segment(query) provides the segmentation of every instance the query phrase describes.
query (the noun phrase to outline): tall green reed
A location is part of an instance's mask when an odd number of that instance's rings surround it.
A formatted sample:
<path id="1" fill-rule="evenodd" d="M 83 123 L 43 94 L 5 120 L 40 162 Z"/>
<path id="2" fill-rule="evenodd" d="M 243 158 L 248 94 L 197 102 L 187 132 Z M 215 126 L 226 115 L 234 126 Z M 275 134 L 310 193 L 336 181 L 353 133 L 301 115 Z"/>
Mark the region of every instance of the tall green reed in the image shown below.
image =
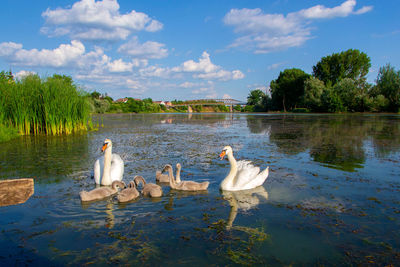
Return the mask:
<path id="1" fill-rule="evenodd" d="M 90 112 L 86 94 L 85 92 L 79 90 L 70 77 L 66 76 L 56 75 L 42 79 L 37 75 L 30 75 L 18 80 L 11 80 L 0 79 L 0 124 L 9 125 L 18 129 L 20 134 L 43 134 L 50 135 L 69 134 L 75 132 L 87 130 L 88 122 L 90 122 Z"/>

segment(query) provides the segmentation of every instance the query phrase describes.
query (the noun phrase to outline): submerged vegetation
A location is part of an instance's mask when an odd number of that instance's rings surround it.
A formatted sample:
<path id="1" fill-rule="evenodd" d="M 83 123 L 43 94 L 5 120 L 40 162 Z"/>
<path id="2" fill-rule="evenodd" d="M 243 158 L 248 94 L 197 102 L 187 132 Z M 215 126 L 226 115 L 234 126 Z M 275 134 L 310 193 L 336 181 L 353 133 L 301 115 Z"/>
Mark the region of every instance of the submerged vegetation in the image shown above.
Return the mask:
<path id="1" fill-rule="evenodd" d="M 16 129 L 19 134 L 32 134 L 36 135 L 40 134 L 51 135 L 68 134 L 79 131 L 87 130 L 88 124 L 90 120 L 90 112 L 85 92 L 78 90 L 78 88 L 73 82 L 71 77 L 56 74 L 51 77 L 42 79 L 37 75 L 29 75 L 21 79 L 14 79 L 11 72 L 0 72 L 0 124 L 1 132 L 8 128 Z"/>

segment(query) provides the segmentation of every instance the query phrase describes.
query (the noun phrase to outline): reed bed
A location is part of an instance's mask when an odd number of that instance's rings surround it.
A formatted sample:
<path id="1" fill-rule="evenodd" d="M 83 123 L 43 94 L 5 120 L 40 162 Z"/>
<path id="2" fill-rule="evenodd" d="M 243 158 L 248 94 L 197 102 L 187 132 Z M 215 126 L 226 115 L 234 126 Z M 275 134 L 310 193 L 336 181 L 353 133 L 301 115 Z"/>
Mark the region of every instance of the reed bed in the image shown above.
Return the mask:
<path id="1" fill-rule="evenodd" d="M 90 121 L 90 111 L 85 92 L 79 90 L 70 77 L 66 76 L 56 75 L 43 79 L 36 75 L 30 75 L 20 80 L 0 79 L 0 124 L 8 125 L 17 129 L 20 134 L 32 134 L 36 135 L 41 134 L 52 135 L 69 134 L 80 131 L 86 131 Z"/>

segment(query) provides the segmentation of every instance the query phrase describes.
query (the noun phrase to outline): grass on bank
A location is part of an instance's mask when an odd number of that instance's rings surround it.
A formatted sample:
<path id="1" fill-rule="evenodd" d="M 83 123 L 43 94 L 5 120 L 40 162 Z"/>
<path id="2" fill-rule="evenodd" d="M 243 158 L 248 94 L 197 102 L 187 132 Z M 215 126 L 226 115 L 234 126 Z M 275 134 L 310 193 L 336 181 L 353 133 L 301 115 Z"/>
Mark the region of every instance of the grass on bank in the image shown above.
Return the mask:
<path id="1" fill-rule="evenodd" d="M 90 112 L 86 93 L 79 90 L 70 77 L 58 75 L 42 79 L 37 75 L 30 75 L 23 78 L 15 80 L 12 77 L 5 75 L 3 71 L 0 76 L 0 125 L 3 125 L 2 130 L 5 133 L 10 131 L 5 129 L 16 129 L 19 134 L 44 134 L 49 135 L 70 134 L 74 132 L 83 131 L 87 130 L 90 119 Z"/>

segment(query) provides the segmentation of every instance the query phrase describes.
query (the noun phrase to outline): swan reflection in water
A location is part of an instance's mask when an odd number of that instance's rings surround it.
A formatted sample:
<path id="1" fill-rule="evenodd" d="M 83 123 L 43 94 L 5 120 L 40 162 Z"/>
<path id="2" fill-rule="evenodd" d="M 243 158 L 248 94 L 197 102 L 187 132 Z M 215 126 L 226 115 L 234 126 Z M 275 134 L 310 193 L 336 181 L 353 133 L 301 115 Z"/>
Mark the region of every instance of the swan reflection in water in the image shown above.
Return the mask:
<path id="1" fill-rule="evenodd" d="M 112 229 L 115 225 L 115 215 L 113 214 L 114 208 L 114 203 L 108 199 L 107 202 L 106 206 L 104 209 L 98 210 L 98 214 L 99 213 L 105 212 L 104 226 L 107 228 Z M 94 202 L 81 202 L 81 205 L 83 209 L 88 209 Z M 95 219 L 91 221 L 96 221 L 100 223 L 98 224 L 104 225 L 98 220 Z M 101 220 L 101 222 L 103 222 L 103 220 Z"/>
<path id="2" fill-rule="evenodd" d="M 252 189 L 236 191 L 226 191 L 222 190 L 222 194 L 224 199 L 228 201 L 231 208 L 228 220 L 226 225 L 226 229 L 229 230 L 234 226 L 232 226 L 235 219 L 239 210 L 246 211 L 256 207 L 263 200 L 268 200 L 268 193 L 263 186 L 259 186 Z"/>

